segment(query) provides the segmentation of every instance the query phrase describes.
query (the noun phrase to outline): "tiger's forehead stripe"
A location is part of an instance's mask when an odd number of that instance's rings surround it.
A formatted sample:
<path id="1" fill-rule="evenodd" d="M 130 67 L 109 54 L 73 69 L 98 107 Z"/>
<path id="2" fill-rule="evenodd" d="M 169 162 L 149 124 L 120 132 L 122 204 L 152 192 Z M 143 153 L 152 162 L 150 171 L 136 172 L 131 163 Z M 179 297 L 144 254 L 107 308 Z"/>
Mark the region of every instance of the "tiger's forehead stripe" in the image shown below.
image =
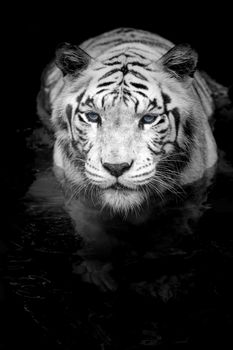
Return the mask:
<path id="1" fill-rule="evenodd" d="M 103 87 L 111 85 L 115 83 L 115 81 L 106 81 L 108 82 L 101 83 L 96 87 L 98 88 Z"/>
<path id="2" fill-rule="evenodd" d="M 157 72 L 149 66 L 152 62 L 142 51 L 145 49 L 140 48 L 140 53 L 138 53 L 138 48 L 130 48 L 127 53 L 119 49 L 112 51 L 117 51 L 117 54 L 109 53 L 108 57 L 105 57 L 102 61 L 96 60 L 85 78 L 85 73 L 82 77 L 82 84 L 76 84 L 77 88 L 72 87 L 72 93 L 77 93 L 76 97 L 77 105 L 73 106 L 76 114 L 81 108 L 86 106 L 92 109 L 97 109 L 97 111 L 102 109 L 106 110 L 114 106 L 121 101 L 128 107 L 134 109 L 134 113 L 140 113 L 148 109 L 148 111 L 158 110 L 162 113 L 163 104 L 161 96 L 161 92 L 157 85 L 151 72 Z M 99 71 L 102 67 L 106 72 Z M 152 85 L 155 82 L 155 86 Z"/>
<path id="3" fill-rule="evenodd" d="M 132 106 L 133 113 L 139 113 L 147 110 L 149 111 L 158 110 L 162 113 L 163 105 L 160 88 L 157 83 L 152 79 L 148 80 L 146 76 L 142 74 L 143 68 L 139 67 L 139 71 L 134 69 L 130 69 L 129 63 L 127 63 L 109 70 L 99 77 L 94 74 L 92 80 L 88 81 L 88 86 L 80 92 L 76 98 L 78 104 L 74 113 L 76 113 L 85 106 L 96 109 L 97 111 L 102 109 L 106 110 L 114 106 L 121 101 L 128 107 Z"/>
<path id="4" fill-rule="evenodd" d="M 163 94 L 160 86 L 155 84 L 152 89 L 151 84 L 137 82 L 131 77 L 130 73 L 124 76 L 123 77 L 118 69 L 118 74 L 117 79 L 98 84 L 98 78 L 96 83 L 90 84 L 90 88 L 88 87 L 84 89 L 76 96 L 77 106 L 75 110 L 75 114 L 86 106 L 93 109 L 100 110 L 102 109 L 107 110 L 107 109 L 115 106 L 117 102 L 123 101 L 128 108 L 130 103 L 135 113 L 140 113 L 140 111 L 150 111 L 157 110 L 161 113 L 163 109 L 167 110 L 167 104 L 171 100 L 168 94 L 164 93 Z"/>

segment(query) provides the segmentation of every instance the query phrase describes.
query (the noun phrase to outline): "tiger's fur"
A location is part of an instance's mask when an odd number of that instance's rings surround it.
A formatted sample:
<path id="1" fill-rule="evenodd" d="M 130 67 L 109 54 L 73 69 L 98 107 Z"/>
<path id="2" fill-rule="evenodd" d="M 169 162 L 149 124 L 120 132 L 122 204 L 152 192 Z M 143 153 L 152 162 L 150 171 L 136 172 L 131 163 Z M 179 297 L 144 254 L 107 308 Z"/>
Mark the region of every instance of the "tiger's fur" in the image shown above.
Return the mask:
<path id="1" fill-rule="evenodd" d="M 81 187 L 90 186 L 100 191 L 96 199 L 100 206 L 109 206 L 115 211 L 126 211 L 141 206 L 151 192 L 161 195 L 165 191 L 172 191 L 178 185 L 182 186 L 200 179 L 206 170 L 214 165 L 217 159 L 216 147 L 208 121 L 214 109 L 211 93 L 199 72 L 195 73 L 191 81 L 181 82 L 164 71 L 158 63 L 160 58 L 175 45 L 154 34 L 137 30 L 119 29 L 86 41 L 80 46 L 92 58 L 88 67 L 75 77 L 64 77 L 60 69 L 53 62 L 45 73 L 43 94 L 47 94 L 46 105 L 47 111 L 52 110 L 52 125 L 57 139 L 54 146 L 54 165 L 60 169 L 69 184 L 78 191 Z M 134 162 L 130 170 L 121 176 L 121 184 L 130 190 L 120 191 L 109 188 L 116 182 L 100 164 L 100 159 L 107 163 Z M 149 111 L 157 112 L 161 117 L 157 126 L 151 128 L 145 125 L 143 133 L 138 126 L 140 117 Z M 83 113 L 93 109 L 99 112 L 103 120 L 101 129 L 87 122 Z"/>
<path id="2" fill-rule="evenodd" d="M 66 68 L 66 59 L 59 63 L 54 61 L 47 67 L 43 76 L 42 87 L 38 100 L 38 112 L 44 122 L 55 133 L 54 154 L 54 172 L 63 189 L 67 209 L 74 221 L 77 231 L 88 241 L 94 241 L 98 247 L 105 238 L 106 210 L 110 209 L 114 215 L 122 214 L 134 223 L 147 220 L 149 215 L 155 215 L 153 208 L 166 201 L 170 193 L 177 194 L 186 186 L 198 181 L 217 163 L 217 151 L 209 121 L 214 111 L 214 104 L 210 90 L 200 72 L 191 71 L 181 77 L 179 71 L 173 72 L 165 68 L 165 64 L 171 64 L 169 56 L 165 62 L 166 53 L 174 47 L 171 42 L 157 35 L 145 31 L 122 28 L 101 35 L 86 41 L 80 47 L 83 51 L 80 64 L 81 68 L 71 74 L 62 75 L 62 65 Z M 106 164 L 129 164 L 128 169 L 116 179 L 104 166 Z M 142 117 L 149 112 L 157 117 L 152 124 L 141 124 Z M 87 118 L 87 113 L 95 111 L 101 118 L 99 123 L 90 122 Z M 78 59 L 72 55 L 71 60 Z"/>

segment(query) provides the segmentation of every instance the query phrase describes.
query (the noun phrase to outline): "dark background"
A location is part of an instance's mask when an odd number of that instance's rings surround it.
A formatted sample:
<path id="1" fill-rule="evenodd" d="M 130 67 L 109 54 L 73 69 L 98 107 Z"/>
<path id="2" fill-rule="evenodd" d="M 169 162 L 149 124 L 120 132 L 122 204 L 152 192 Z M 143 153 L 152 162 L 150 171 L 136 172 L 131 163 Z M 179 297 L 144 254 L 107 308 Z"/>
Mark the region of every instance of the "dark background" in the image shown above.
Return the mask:
<path id="1" fill-rule="evenodd" d="M 2 234 L 4 244 L 0 246 L 0 252 L 3 256 L 2 260 L 6 266 L 6 260 L 7 242 L 12 237 L 7 223 L 11 218 L 10 212 L 18 210 L 16 200 L 24 194 L 32 179 L 28 166 L 31 154 L 27 148 L 25 134 L 36 124 L 36 96 L 39 90 L 41 73 L 46 64 L 52 59 L 57 45 L 64 41 L 78 44 L 91 37 L 119 27 L 131 27 L 150 31 L 158 34 L 175 43 L 189 42 L 199 54 L 199 68 L 203 69 L 221 84 L 228 86 L 233 84 L 232 19 L 232 9 L 223 2 L 206 6 L 206 8 L 195 2 L 187 2 L 183 5 L 172 5 L 167 2 L 161 3 L 157 0 L 152 3 L 140 1 L 131 3 L 112 2 L 108 1 L 107 5 L 76 3 L 76 7 L 70 4 L 57 2 L 56 8 L 48 9 L 47 5 L 35 2 L 30 8 L 12 8 L 15 16 L 9 15 L 5 30 L 1 31 L 12 50 L 9 56 L 5 51 L 3 56 L 5 64 L 1 68 L 3 73 L 13 73 L 10 79 L 10 87 L 7 91 L 10 101 L 3 119 L 5 130 L 1 138 L 5 147 L 2 155 L 3 171 L 1 171 L 3 188 L 2 199 L 3 206 L 2 213 L 7 225 Z M 22 305 L 15 303 L 14 296 L 9 295 L 5 304 L 7 289 L 3 283 L 3 292 L 0 296 L 3 302 L 5 315 L 9 315 L 13 320 L 11 337 L 15 337 L 15 344 L 17 344 L 17 336 L 23 342 L 20 335 L 25 334 L 27 328 L 31 331 L 31 320 L 24 315 Z M 227 134 L 225 143 L 232 143 L 232 139 Z"/>

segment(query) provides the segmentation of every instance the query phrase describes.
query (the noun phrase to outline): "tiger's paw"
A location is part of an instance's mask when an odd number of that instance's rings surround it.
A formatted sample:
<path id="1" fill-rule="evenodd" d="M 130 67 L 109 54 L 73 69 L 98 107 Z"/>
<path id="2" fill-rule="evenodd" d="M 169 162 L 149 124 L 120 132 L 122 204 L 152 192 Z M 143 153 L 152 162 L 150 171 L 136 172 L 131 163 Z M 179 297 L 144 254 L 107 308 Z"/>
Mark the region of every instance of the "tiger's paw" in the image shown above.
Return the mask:
<path id="1" fill-rule="evenodd" d="M 105 263 L 95 260 L 85 260 L 81 263 L 77 264 L 73 263 L 73 273 L 80 275 L 81 275 L 83 281 L 89 283 L 94 284 L 101 290 L 106 292 L 107 291 L 114 291 L 117 289 L 117 285 L 113 278 L 111 277 L 110 273 L 112 269 L 112 267 L 111 263 Z"/>

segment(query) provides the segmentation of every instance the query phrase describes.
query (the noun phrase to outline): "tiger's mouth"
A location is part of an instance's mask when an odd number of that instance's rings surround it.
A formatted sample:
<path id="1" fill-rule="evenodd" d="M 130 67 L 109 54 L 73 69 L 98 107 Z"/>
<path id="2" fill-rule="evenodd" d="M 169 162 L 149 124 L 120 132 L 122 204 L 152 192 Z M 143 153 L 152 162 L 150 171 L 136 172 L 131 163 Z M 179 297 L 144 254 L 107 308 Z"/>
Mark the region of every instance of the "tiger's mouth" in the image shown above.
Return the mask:
<path id="1" fill-rule="evenodd" d="M 117 190 L 117 191 L 128 190 L 133 190 L 119 183 L 116 183 L 110 187 L 110 189 Z"/>
<path id="2" fill-rule="evenodd" d="M 133 191 L 133 189 L 126 186 L 118 182 L 116 182 L 116 183 L 104 189 L 107 190 L 112 190 L 124 192 L 125 191 Z"/>
<path id="3" fill-rule="evenodd" d="M 100 195 L 100 199 L 102 203 L 103 207 L 108 207 L 116 213 L 122 213 L 126 214 L 130 212 L 130 211 L 134 211 L 137 206 L 138 209 L 145 200 L 145 196 L 142 192 L 124 185 L 118 182 L 117 182 L 104 189 Z"/>

